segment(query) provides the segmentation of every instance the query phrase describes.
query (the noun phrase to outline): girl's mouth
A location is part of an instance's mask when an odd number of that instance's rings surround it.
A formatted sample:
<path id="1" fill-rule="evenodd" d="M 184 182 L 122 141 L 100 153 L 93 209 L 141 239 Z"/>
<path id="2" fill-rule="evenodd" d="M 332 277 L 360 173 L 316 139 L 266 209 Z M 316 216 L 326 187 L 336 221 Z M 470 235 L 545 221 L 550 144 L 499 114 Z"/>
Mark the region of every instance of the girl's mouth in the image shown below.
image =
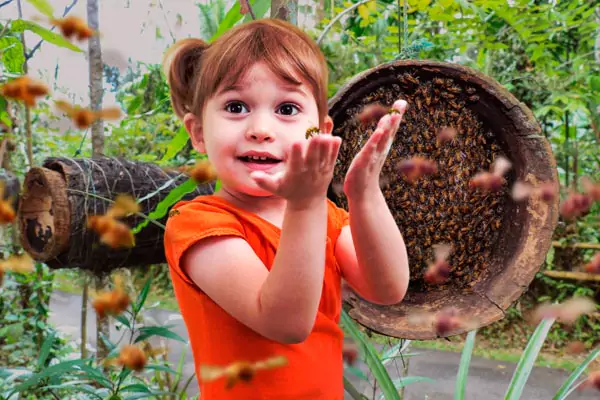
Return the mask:
<path id="1" fill-rule="evenodd" d="M 242 156 L 237 158 L 244 163 L 247 167 L 253 170 L 265 170 L 269 169 L 273 167 L 281 162 L 281 160 L 279 160 L 267 157 L 256 157 Z"/>

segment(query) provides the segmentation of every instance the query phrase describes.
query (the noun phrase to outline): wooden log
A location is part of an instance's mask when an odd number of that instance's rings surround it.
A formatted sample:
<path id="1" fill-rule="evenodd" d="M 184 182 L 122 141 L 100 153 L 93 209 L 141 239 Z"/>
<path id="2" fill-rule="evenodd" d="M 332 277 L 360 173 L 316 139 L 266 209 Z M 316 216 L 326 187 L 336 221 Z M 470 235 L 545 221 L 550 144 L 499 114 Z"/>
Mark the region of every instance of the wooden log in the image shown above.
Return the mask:
<path id="1" fill-rule="evenodd" d="M 401 303 L 389 306 L 375 305 L 355 295 L 347 297 L 344 305 L 351 317 L 370 330 L 389 336 L 410 339 L 432 339 L 438 336 L 430 319 L 424 318 L 420 323 L 407 317 L 413 313 L 434 314 L 451 305 L 462 315 L 472 318 L 477 327 L 486 326 L 504 317 L 506 309 L 525 292 L 539 270 L 551 245 L 551 236 L 558 221 L 558 176 L 552 150 L 532 112 L 496 81 L 478 71 L 461 65 L 425 60 L 403 60 L 386 63 L 360 73 L 343 86 L 329 102 L 329 114 L 334 122 L 334 134 L 343 139 L 333 181 L 337 186 L 341 183 L 354 156 L 365 143 L 376 123 L 361 128 L 356 116 L 366 105 L 378 100 L 388 107 L 398 97 L 408 99 L 408 107 L 383 168 L 389 181 L 382 190 L 404 237 L 410 260 L 411 278 L 407 294 Z M 556 187 L 556 198 L 547 204 L 535 196 L 517 203 L 510 196 L 508 186 L 493 211 L 494 218 L 486 217 L 489 204 L 466 213 L 460 208 L 470 208 L 469 200 L 479 201 L 466 189 L 456 192 L 479 170 L 489 167 L 489 151 L 502 153 L 512 162 L 512 168 L 506 176 L 509 186 L 518 179 L 535 185 L 550 183 Z M 477 247 L 492 236 L 487 256 L 469 262 L 474 273 L 461 271 L 466 263 L 456 256 L 450 262 L 453 268 L 449 281 L 439 286 L 424 283 L 423 274 L 428 261 L 432 259 L 432 246 L 438 243 L 456 244 L 467 260 Z M 426 178 L 411 186 L 406 184 L 396 168 L 400 160 L 418 155 L 441 162 L 435 176 L 445 176 L 443 181 Z M 459 132 L 456 141 L 439 146 L 435 136 L 442 125 L 455 127 Z M 329 198 L 344 208 L 348 202 L 344 196 L 331 188 Z M 497 229 L 489 235 L 479 233 L 482 226 L 489 230 L 490 223 Z M 444 336 L 464 334 L 470 327 L 457 329 Z M 441 198 L 453 207 L 440 210 Z M 464 154 L 476 154 L 478 161 L 473 165 L 473 158 Z M 466 142 L 467 135 L 474 139 Z"/>
<path id="2" fill-rule="evenodd" d="M 147 215 L 175 188 L 190 178 L 176 170 L 163 169 L 153 164 L 103 157 L 89 159 L 49 158 L 39 167 L 31 168 L 26 176 L 18 214 L 22 246 L 34 259 L 45 262 L 50 268 L 78 268 L 88 270 L 100 276 L 122 267 L 137 267 L 166 262 L 163 246 L 163 229 L 151 222 L 135 236 L 136 244 L 134 248 L 113 249 L 101 243 L 97 234 L 86 227 L 88 215 L 104 214 L 111 205 L 117 194 L 123 193 L 131 195 L 140 202 L 141 213 Z M 215 181 L 197 187 L 181 198 L 185 200 L 214 192 Z M 145 220 L 142 216 L 134 215 L 121 220 L 133 228 Z M 169 215 L 165 215 L 157 221 L 164 225 Z"/>

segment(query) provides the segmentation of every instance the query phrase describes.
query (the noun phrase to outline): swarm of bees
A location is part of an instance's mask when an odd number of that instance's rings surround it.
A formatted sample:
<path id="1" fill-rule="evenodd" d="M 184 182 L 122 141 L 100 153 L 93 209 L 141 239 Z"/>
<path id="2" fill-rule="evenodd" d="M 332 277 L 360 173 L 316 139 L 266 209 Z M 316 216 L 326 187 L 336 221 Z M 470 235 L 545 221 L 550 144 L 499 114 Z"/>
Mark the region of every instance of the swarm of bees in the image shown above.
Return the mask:
<path id="1" fill-rule="evenodd" d="M 115 286 L 113 290 L 100 292 L 92 295 L 93 298 L 92 305 L 99 317 L 104 318 L 109 315 L 117 316 L 123 313 L 131 303 L 129 295 L 125 292 L 122 277 L 116 276 L 114 280 Z"/>
<path id="2" fill-rule="evenodd" d="M 242 361 L 237 361 L 225 367 L 204 365 L 200 366 L 200 380 L 207 382 L 213 381 L 225 377 L 226 381 L 225 386 L 227 389 L 231 389 L 240 381 L 248 383 L 254 378 L 258 371 L 282 367 L 287 365 L 287 358 L 283 356 L 275 356 L 264 360 L 256 362 Z"/>
<path id="3" fill-rule="evenodd" d="M 426 290 L 434 284 L 443 289 L 448 285 L 466 286 L 475 284 L 483 271 L 488 270 L 491 252 L 500 234 L 505 207 L 510 198 L 511 179 L 507 173 L 508 159 L 502 152 L 491 131 L 486 128 L 470 106 L 479 101 L 478 90 L 448 78 L 437 77 L 425 79 L 410 72 L 398 74 L 396 83 L 376 89 L 364 96 L 361 103 L 346 110 L 348 117 L 342 124 L 336 124 L 334 133 L 343 138 L 334 176 L 342 176 L 377 125 L 376 118 L 386 114 L 394 101 L 401 98 L 409 103 L 381 175 L 396 178 L 399 174 L 403 177 L 381 189 L 405 240 L 411 267 L 411 286 L 418 290 Z M 437 283 L 440 275 L 446 276 L 446 270 L 439 269 L 425 279 L 430 260 L 435 257 L 434 244 L 452 243 L 452 249 L 446 260 L 450 270 L 444 284 Z M 340 204 L 347 207 L 347 200 L 342 193 L 334 191 Z M 487 190 L 490 186 L 497 190 Z"/>
<path id="4" fill-rule="evenodd" d="M 13 200 L 12 198 L 5 199 L 5 183 L 2 181 L 0 181 L 0 225 L 12 223 L 15 219 L 16 213 L 12 206 Z"/>
<path id="5" fill-rule="evenodd" d="M 218 177 L 214 168 L 211 162 L 207 159 L 201 159 L 196 162 L 194 166 L 185 166 L 179 167 L 179 171 L 184 173 L 190 176 L 195 182 L 199 184 L 216 180 Z"/>
<path id="6" fill-rule="evenodd" d="M 139 212 L 139 205 L 130 195 L 118 195 L 113 204 L 104 215 L 93 215 L 88 217 L 86 226 L 95 231 L 100 237 L 101 242 L 113 248 L 128 247 L 133 247 L 135 244 L 135 238 L 129 226 L 123 222 L 116 219 L 135 213 Z"/>
<path id="7" fill-rule="evenodd" d="M 119 119 L 122 115 L 120 107 L 110 107 L 97 111 L 92 110 L 89 108 L 84 108 L 76 105 L 74 106 L 63 100 L 56 100 L 55 103 L 58 109 L 62 111 L 73 120 L 76 127 L 80 129 L 86 129 L 96 121 L 101 119 L 108 120 L 114 120 Z"/>
<path id="8" fill-rule="evenodd" d="M 5 260 L 0 260 L 0 285 L 2 285 L 5 271 L 8 271 L 22 274 L 31 273 L 34 269 L 34 261 L 27 252 L 19 255 L 14 254 Z"/>
<path id="9" fill-rule="evenodd" d="M 46 84 L 40 81 L 34 80 L 27 76 L 21 76 L 5 83 L 5 84 L 0 87 L 0 94 L 4 97 L 18 101 L 22 101 L 27 107 L 31 107 L 35 106 L 37 98 L 48 95 L 49 90 Z"/>

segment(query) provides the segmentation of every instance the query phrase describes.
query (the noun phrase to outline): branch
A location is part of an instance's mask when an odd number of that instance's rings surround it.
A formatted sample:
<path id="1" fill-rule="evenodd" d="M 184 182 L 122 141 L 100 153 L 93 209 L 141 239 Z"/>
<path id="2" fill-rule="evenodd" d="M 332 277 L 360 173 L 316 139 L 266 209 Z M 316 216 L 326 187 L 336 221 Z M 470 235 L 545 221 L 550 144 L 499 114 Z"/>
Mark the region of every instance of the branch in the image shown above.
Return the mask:
<path id="1" fill-rule="evenodd" d="M 594 249 L 600 249 L 600 244 L 596 243 L 583 243 L 565 244 L 561 244 L 561 243 L 557 241 L 553 241 L 552 244 L 553 247 L 566 248 L 573 248 Z"/>
<path id="2" fill-rule="evenodd" d="M 372 0 L 362 0 L 339 13 L 324 29 L 323 31 L 319 37 L 316 42 L 318 46 L 322 40 L 324 37 L 334 24 L 341 19 L 344 15 L 358 7 Z"/>
<path id="3" fill-rule="evenodd" d="M 44 41 L 43 39 L 38 42 L 26 56 L 26 60 L 29 60 L 33 55 L 41 46 Z M 62 17 L 63 19 L 68 13 L 76 4 L 78 0 L 73 0 L 71 4 L 65 7 L 65 8 L 63 12 Z M 56 27 L 57 26 L 53 26 L 49 31 L 53 31 Z"/>
<path id="4" fill-rule="evenodd" d="M 11 3 L 14 0 L 8 0 L 6 1 L 2 2 L 4 3 L 0 3 L 0 8 L 1 8 Z"/>
<path id="5" fill-rule="evenodd" d="M 589 281 L 600 282 L 600 274 L 595 274 L 584 272 L 557 271 L 544 271 L 543 274 L 550 277 L 560 279 L 570 280 L 585 281 Z"/>

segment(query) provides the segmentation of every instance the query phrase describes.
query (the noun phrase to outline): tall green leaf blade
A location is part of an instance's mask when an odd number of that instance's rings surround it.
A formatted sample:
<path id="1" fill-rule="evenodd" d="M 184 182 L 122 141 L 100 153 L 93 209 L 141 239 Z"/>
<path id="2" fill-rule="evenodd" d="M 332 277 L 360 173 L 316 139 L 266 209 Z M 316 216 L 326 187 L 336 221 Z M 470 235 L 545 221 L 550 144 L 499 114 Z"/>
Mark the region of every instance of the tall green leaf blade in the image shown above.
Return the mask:
<path id="1" fill-rule="evenodd" d="M 271 0 L 254 0 L 254 3 L 250 2 L 253 11 L 257 19 L 263 18 L 263 17 L 267 11 L 268 11 L 271 6 Z M 252 17 L 249 13 L 244 17 L 244 22 L 249 22 L 252 18 Z"/>
<path id="2" fill-rule="evenodd" d="M 401 400 L 400 396 L 391 379 L 385 367 L 380 360 L 376 350 L 368 340 L 360 332 L 352 319 L 345 310 L 342 310 L 341 315 L 341 319 L 344 326 L 357 343 L 359 343 L 363 349 L 365 354 L 367 364 L 380 386 L 385 396 L 386 400 Z"/>
<path id="3" fill-rule="evenodd" d="M 428 377 L 416 376 L 407 376 L 399 378 L 393 380 L 394 386 L 399 389 L 413 383 L 427 382 L 432 383 L 436 381 Z M 378 400 L 382 400 L 386 399 L 385 394 L 381 394 Z"/>
<path id="4" fill-rule="evenodd" d="M 595 348 L 579 366 L 572 373 L 563 384 L 553 398 L 553 400 L 563 400 L 566 396 L 574 383 L 585 370 L 590 363 L 600 354 L 600 347 Z"/>
<path id="5" fill-rule="evenodd" d="M 464 400 L 466 391 L 466 384 L 471 357 L 475 342 L 476 330 L 473 330 L 468 333 L 462 353 L 458 371 L 454 396 L 454 400 Z"/>
<path id="6" fill-rule="evenodd" d="M 550 329 L 556 318 L 552 318 L 550 319 L 544 319 L 537 327 L 529 341 L 518 363 L 504 398 L 506 400 L 519 400 L 528 378 L 534 365 L 536 359 Z"/>
<path id="7" fill-rule="evenodd" d="M 56 333 L 52 332 L 44 341 L 41 347 L 37 363 L 38 369 L 42 368 L 46 362 L 51 349 L 53 344 L 54 344 Z"/>
<path id="8" fill-rule="evenodd" d="M 170 160 L 175 157 L 175 156 L 180 150 L 184 148 L 187 143 L 189 139 L 188 132 L 183 125 L 177 132 L 174 138 L 170 141 L 167 149 L 165 154 L 161 160 L 163 162 Z"/>
<path id="9" fill-rule="evenodd" d="M 345 375 L 343 378 L 344 388 L 346 392 L 350 395 L 353 400 L 368 400 L 368 398 L 360 393 L 356 388 L 348 379 Z"/>
<path id="10" fill-rule="evenodd" d="M 12 32 L 22 32 L 25 30 L 29 30 L 34 33 L 38 35 L 43 39 L 48 42 L 60 47 L 67 48 L 76 52 L 84 52 L 80 48 L 74 45 L 66 39 L 61 35 L 53 32 L 31 21 L 19 19 L 12 22 L 11 27 Z"/>
<path id="11" fill-rule="evenodd" d="M 134 311 L 137 314 L 141 309 L 146 300 L 152 281 L 152 277 L 149 277 L 146 282 L 144 286 L 139 294 L 135 304 Z"/>
<path id="12" fill-rule="evenodd" d="M 148 217 L 155 220 L 158 220 L 165 216 L 169 209 L 182 198 L 187 194 L 192 192 L 196 189 L 197 183 L 191 178 L 186 181 L 169 192 L 169 193 L 162 201 L 157 204 L 156 209 L 149 214 Z M 139 233 L 143 228 L 149 224 L 150 220 L 146 219 L 131 230 L 135 234 Z"/>
<path id="13" fill-rule="evenodd" d="M 38 11 L 42 13 L 48 17 L 52 18 L 54 13 L 54 10 L 51 4 L 46 0 L 26 0 L 35 7 Z"/>

